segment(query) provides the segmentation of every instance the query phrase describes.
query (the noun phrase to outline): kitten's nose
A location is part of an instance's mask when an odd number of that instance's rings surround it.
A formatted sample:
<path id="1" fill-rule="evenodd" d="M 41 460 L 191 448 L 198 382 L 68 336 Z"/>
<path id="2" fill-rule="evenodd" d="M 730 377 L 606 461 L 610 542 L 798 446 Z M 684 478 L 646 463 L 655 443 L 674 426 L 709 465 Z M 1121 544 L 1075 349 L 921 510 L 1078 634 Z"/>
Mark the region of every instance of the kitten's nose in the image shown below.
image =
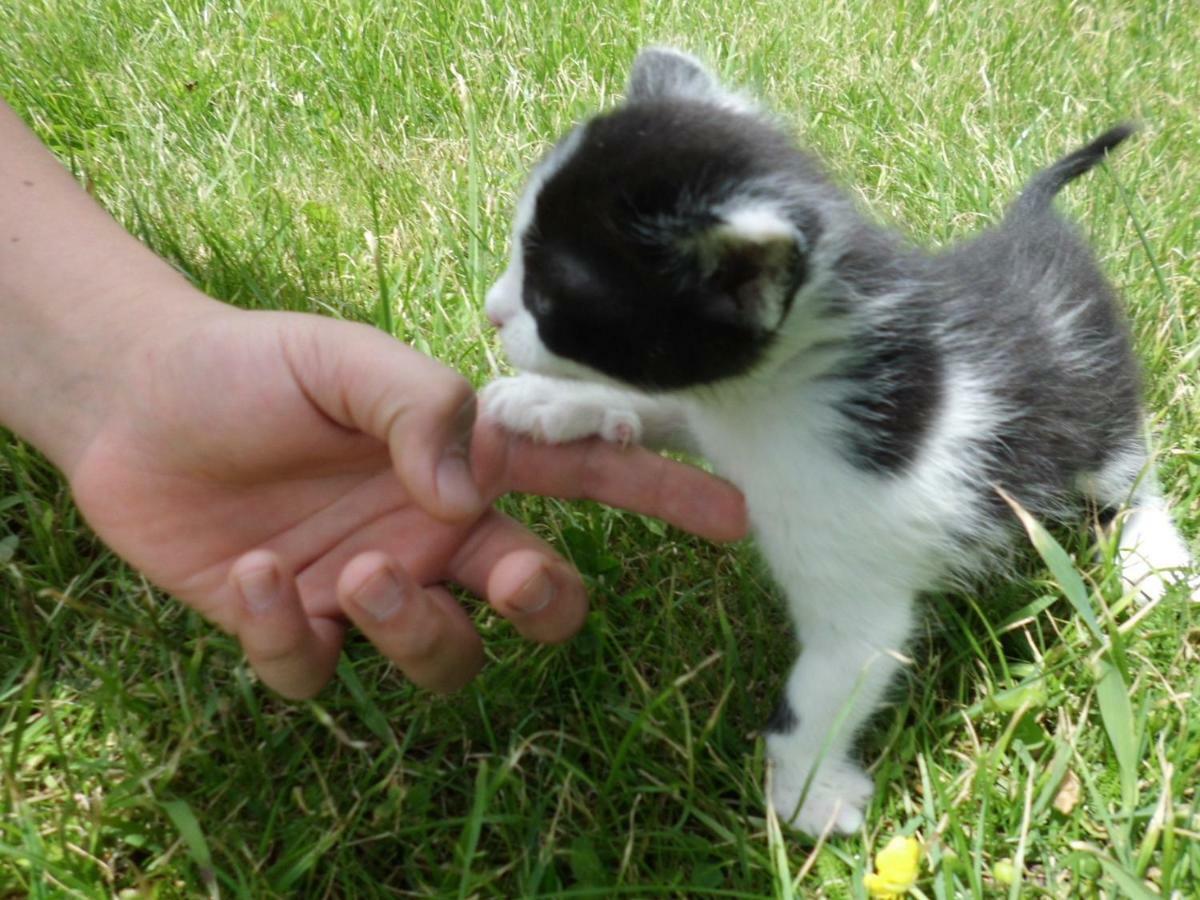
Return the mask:
<path id="1" fill-rule="evenodd" d="M 484 312 L 489 322 L 497 329 L 501 329 L 514 311 L 508 297 L 508 285 L 511 279 L 508 270 L 489 288 L 485 296 Z"/>
<path id="2" fill-rule="evenodd" d="M 505 319 L 501 311 L 503 306 L 500 294 L 500 283 L 498 282 L 489 289 L 485 297 L 485 302 L 484 309 L 486 317 L 493 327 L 499 330 L 503 326 Z"/>

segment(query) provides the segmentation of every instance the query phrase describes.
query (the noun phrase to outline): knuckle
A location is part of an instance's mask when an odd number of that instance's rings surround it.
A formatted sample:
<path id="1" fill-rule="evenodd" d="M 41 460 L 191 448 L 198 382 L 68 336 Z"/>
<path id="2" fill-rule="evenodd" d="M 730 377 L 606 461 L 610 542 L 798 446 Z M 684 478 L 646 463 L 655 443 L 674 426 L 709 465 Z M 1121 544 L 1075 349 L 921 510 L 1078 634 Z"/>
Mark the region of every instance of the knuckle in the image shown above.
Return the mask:
<path id="1" fill-rule="evenodd" d="M 251 646 L 246 646 L 247 642 L 243 638 L 243 646 L 249 661 L 256 670 L 262 667 L 276 667 L 281 664 L 302 660 L 303 641 L 292 635 L 285 635 L 266 642 L 258 643 Z"/>

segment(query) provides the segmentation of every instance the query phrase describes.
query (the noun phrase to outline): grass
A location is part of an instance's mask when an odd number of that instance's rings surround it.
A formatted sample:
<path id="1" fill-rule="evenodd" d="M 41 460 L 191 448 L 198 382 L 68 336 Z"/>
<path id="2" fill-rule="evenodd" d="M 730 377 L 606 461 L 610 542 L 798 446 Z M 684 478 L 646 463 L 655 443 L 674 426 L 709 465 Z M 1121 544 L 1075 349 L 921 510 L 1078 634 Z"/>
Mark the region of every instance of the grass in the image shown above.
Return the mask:
<path id="1" fill-rule="evenodd" d="M 563 648 L 531 647 L 482 608 L 476 615 L 491 661 L 471 688 L 447 700 L 412 691 L 364 642 L 351 642 L 335 682 L 313 703 L 285 704 L 258 687 L 230 640 L 147 584 L 90 537 L 58 475 L 25 444 L 0 443 L 0 896 L 865 897 L 860 878 L 892 834 L 917 834 L 925 845 L 920 891 L 925 897 L 1196 896 L 1200 891 L 1200 614 L 1179 601 L 1137 614 L 1080 535 L 1040 545 L 1051 564 L 980 593 L 931 598 L 929 627 L 910 674 L 864 744 L 878 788 L 865 831 L 817 846 L 764 817 L 762 745 L 756 737 L 792 652 L 784 619 L 749 548 L 714 548 L 639 518 L 578 504 L 512 499 L 508 507 L 565 551 L 587 576 L 595 603 L 583 634 Z M 210 292 L 237 305 L 301 310 L 374 322 L 484 383 L 501 367 L 480 313 L 484 290 L 501 268 L 515 191 L 536 154 L 575 119 L 613 100 L 637 46 L 670 39 L 705 52 L 726 75 L 764 97 L 880 216 L 937 245 L 991 220 L 1029 172 L 1121 118 L 1146 125 L 1110 168 L 1072 187 L 1063 202 L 1084 224 L 1128 306 L 1162 446 L 1161 474 L 1192 544 L 1200 530 L 1200 440 L 1197 194 L 1195 20 L 1188 3 L 834 4 L 803 0 L 596 3 L 592 0 L 386 4 L 383 0 L 179 2 L 29 0 L 0 7 L 0 91 L 116 217 Z"/>

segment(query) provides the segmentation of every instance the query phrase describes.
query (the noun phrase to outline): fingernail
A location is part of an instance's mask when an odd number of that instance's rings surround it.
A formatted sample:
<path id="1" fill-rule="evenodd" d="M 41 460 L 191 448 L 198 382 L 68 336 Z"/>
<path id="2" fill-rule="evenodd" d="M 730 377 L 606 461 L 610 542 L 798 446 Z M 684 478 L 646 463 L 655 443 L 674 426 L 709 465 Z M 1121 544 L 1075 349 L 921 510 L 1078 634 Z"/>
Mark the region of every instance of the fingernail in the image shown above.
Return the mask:
<path id="1" fill-rule="evenodd" d="M 241 573 L 237 577 L 237 583 L 245 604 L 254 614 L 262 614 L 268 612 L 277 604 L 280 594 L 280 579 L 277 570 L 270 565 Z"/>
<path id="2" fill-rule="evenodd" d="M 543 569 L 534 574 L 508 603 L 512 608 L 524 614 L 530 614 L 538 612 L 546 608 L 552 601 L 556 593 L 555 583 Z"/>
<path id="3" fill-rule="evenodd" d="M 465 457 L 470 445 L 472 432 L 477 414 L 477 399 L 473 394 L 459 409 L 452 424 L 451 436 L 453 444 L 458 448 L 459 454 Z"/>
<path id="4" fill-rule="evenodd" d="M 436 479 L 439 497 L 449 505 L 464 512 L 476 510 L 482 506 L 482 499 L 475 484 L 468 461 L 473 429 L 477 412 L 477 400 L 473 394 L 460 408 L 456 414 L 450 430 L 450 442 L 437 468 Z"/>
<path id="5" fill-rule="evenodd" d="M 455 509 L 465 513 L 479 509 L 484 504 L 475 483 L 463 450 L 452 448 L 444 455 L 437 468 L 436 479 L 438 494 L 442 501 Z"/>
<path id="6" fill-rule="evenodd" d="M 353 600 L 379 622 L 385 621 L 393 616 L 403 607 L 405 600 L 401 587 L 392 574 L 386 570 L 373 577 L 353 594 Z"/>

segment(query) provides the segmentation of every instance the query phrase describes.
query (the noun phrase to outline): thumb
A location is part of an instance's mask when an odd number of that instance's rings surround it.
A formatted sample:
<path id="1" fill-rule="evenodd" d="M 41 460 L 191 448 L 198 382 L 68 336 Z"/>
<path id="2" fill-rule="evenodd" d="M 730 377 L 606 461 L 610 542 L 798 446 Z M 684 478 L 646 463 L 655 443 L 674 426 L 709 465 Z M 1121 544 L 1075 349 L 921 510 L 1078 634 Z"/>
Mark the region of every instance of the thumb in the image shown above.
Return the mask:
<path id="1" fill-rule="evenodd" d="M 414 502 L 431 515 L 450 522 L 478 517 L 485 505 L 471 473 L 468 452 L 476 409 L 474 391 L 464 376 L 370 326 L 299 314 L 289 317 L 293 323 L 285 333 L 284 348 L 293 374 L 308 397 L 324 414 L 338 424 L 370 435 L 387 444 L 396 474 Z"/>

